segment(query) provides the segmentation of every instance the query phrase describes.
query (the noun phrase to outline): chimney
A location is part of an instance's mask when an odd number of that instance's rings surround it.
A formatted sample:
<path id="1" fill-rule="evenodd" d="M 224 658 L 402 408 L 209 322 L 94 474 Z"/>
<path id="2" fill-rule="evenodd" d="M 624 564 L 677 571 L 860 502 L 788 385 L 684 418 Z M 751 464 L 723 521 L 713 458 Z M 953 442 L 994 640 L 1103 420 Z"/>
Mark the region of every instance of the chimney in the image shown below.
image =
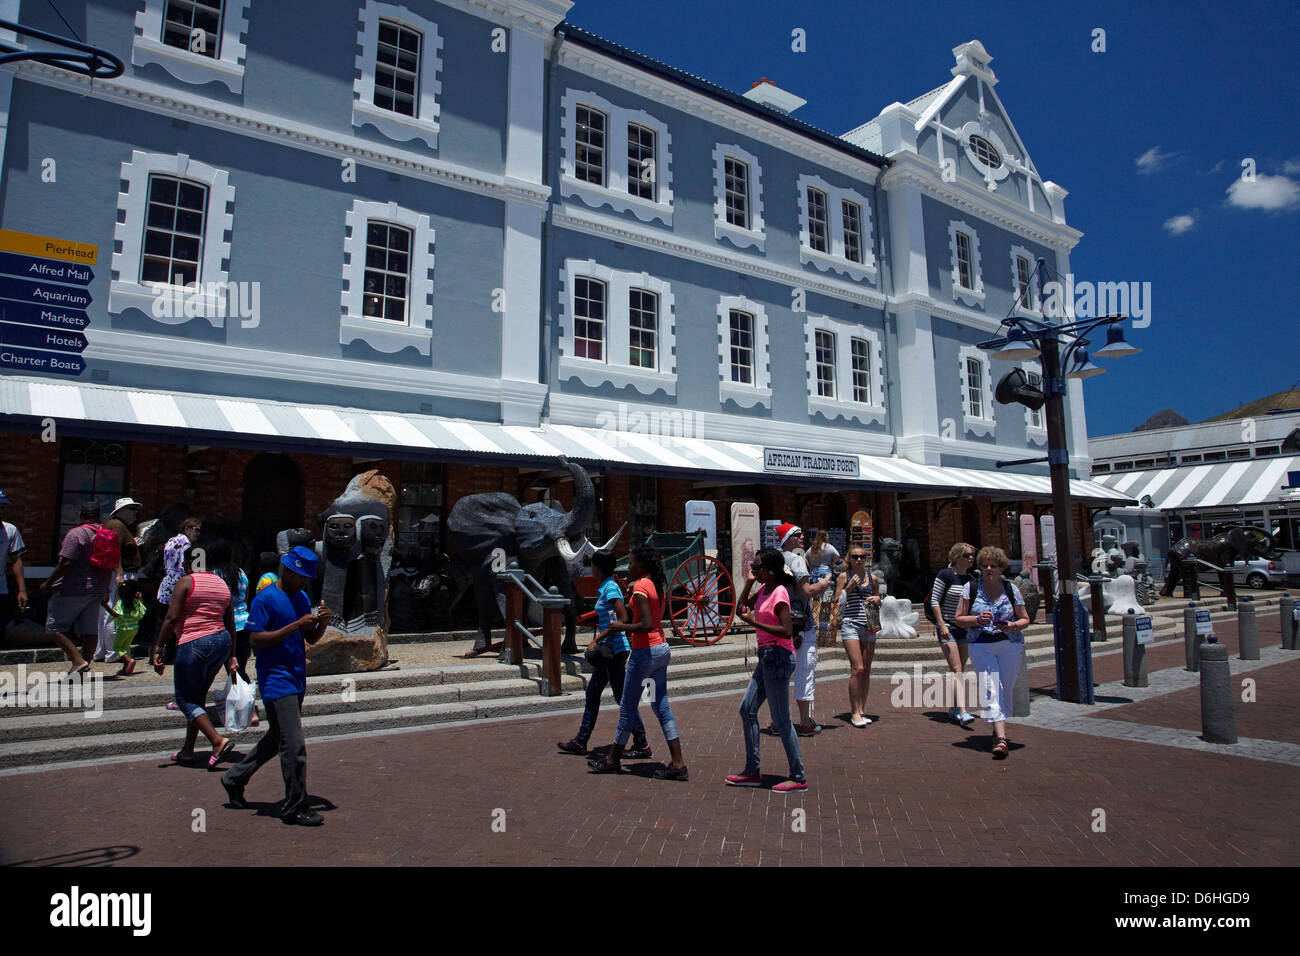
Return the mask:
<path id="1" fill-rule="evenodd" d="M 752 84 L 750 90 L 743 94 L 745 98 L 769 107 L 787 115 L 804 105 L 807 101 L 787 91 L 781 89 L 765 77 Z"/>

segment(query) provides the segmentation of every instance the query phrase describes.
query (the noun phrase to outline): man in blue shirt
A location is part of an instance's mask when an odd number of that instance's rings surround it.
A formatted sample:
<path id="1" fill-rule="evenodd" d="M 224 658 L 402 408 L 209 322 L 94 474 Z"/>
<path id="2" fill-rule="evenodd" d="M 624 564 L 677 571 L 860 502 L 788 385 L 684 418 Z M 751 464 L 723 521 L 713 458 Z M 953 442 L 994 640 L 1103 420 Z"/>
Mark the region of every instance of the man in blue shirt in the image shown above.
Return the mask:
<path id="1" fill-rule="evenodd" d="M 278 752 L 287 795 L 280 813 L 285 824 L 319 826 L 325 819 L 307 807 L 305 739 L 301 721 L 301 709 L 306 687 L 306 665 L 305 644 L 313 644 L 324 634 L 332 613 L 323 604 L 313 612 L 307 590 L 316 574 L 317 558 L 311 549 L 298 545 L 282 558 L 278 582 L 259 591 L 250 607 L 247 627 L 255 654 L 260 697 L 266 706 L 270 728 L 254 750 L 222 776 L 222 784 L 235 808 L 247 808 L 243 790 L 254 773 Z"/>

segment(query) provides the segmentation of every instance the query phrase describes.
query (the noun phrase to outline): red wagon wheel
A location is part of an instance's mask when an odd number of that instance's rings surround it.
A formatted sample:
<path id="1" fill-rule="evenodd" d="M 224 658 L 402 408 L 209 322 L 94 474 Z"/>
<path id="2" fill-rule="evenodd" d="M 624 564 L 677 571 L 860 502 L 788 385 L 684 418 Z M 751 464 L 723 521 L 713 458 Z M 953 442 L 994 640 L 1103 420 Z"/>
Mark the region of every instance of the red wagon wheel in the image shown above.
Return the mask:
<path id="1" fill-rule="evenodd" d="M 670 583 L 670 620 L 674 636 L 695 645 L 713 644 L 726 634 L 734 619 L 736 595 L 731 576 L 723 564 L 714 557 L 700 555 L 688 559 L 678 567 Z"/>

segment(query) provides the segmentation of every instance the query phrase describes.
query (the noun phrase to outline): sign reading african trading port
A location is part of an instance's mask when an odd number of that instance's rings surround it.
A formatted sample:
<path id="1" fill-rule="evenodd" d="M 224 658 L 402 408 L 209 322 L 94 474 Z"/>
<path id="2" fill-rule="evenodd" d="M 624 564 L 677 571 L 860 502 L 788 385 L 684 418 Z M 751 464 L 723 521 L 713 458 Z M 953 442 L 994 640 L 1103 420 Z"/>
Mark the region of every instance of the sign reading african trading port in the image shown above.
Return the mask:
<path id="1" fill-rule="evenodd" d="M 830 475 L 846 477 L 859 477 L 859 460 L 857 456 L 836 455 L 818 452 L 807 452 L 764 447 L 764 471 L 770 473 L 821 475 Z"/>
<path id="2" fill-rule="evenodd" d="M 0 366 L 30 371 L 79 376 L 86 366 L 80 356 L 88 345 L 84 331 L 89 324 L 87 309 L 92 301 L 86 286 L 95 278 L 91 267 L 97 263 L 97 245 L 0 229 Z"/>

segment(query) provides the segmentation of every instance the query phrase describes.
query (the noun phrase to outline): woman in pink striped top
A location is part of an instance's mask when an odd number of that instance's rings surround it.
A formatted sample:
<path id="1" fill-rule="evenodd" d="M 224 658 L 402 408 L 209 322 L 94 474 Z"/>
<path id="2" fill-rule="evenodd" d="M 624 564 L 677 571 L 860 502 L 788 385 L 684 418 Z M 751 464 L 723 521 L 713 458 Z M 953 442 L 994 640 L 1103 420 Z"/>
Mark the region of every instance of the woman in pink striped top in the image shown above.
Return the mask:
<path id="1" fill-rule="evenodd" d="M 186 715 L 187 727 L 184 746 L 170 758 L 177 763 L 192 763 L 197 735 L 201 730 L 213 749 L 207 765 L 212 770 L 234 747 L 234 742 L 216 732 L 204 706 L 212 682 L 223 666 L 232 674 L 237 668 L 237 660 L 233 653 L 232 636 L 235 632 L 233 607 L 230 589 L 217 574 L 192 571 L 194 548 L 185 550 L 183 565 L 187 574 L 176 582 L 166 616 L 160 628 L 153 655 L 154 671 L 162 675 L 165 649 L 174 638 L 177 645 L 174 678 L 176 705 Z"/>

